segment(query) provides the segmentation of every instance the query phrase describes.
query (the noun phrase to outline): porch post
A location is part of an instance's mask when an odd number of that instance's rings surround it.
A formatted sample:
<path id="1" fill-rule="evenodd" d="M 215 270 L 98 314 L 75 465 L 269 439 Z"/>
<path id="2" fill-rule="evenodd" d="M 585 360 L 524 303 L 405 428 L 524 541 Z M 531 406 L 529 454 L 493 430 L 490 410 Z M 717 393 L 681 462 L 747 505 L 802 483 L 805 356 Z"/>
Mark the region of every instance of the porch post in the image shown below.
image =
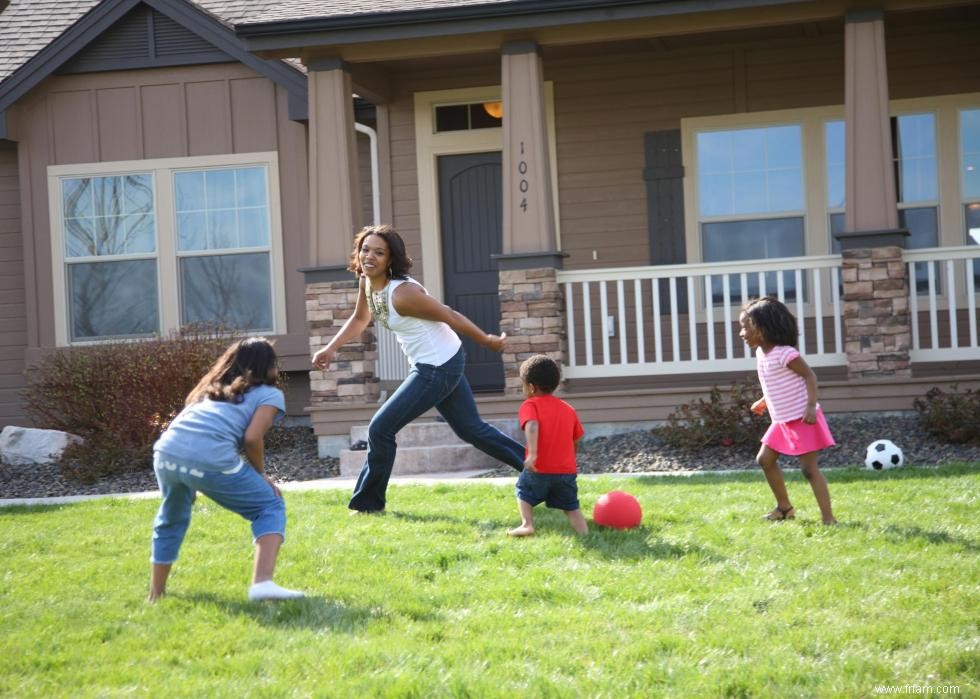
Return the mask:
<path id="1" fill-rule="evenodd" d="M 502 254 L 494 256 L 498 263 L 501 310 L 501 330 L 509 336 L 507 351 L 502 355 L 505 377 L 505 390 L 509 393 L 520 393 L 519 364 L 533 354 L 547 354 L 560 363 L 564 360 L 563 297 L 556 278 L 565 255 L 558 250 L 553 203 L 553 188 L 541 57 L 538 45 L 532 41 L 516 41 L 502 44 L 503 152 L 503 227 Z"/>
<path id="2" fill-rule="evenodd" d="M 311 354 L 325 345 L 336 333 L 353 310 L 358 286 L 346 267 L 354 235 L 361 226 L 359 182 L 352 87 L 349 66 L 337 58 L 319 58 L 309 62 L 309 128 L 310 258 L 314 266 L 303 268 L 306 284 L 306 314 L 310 337 Z M 358 343 L 349 343 L 338 352 L 333 371 L 310 371 L 311 407 L 336 402 L 372 402 L 379 395 L 379 384 L 375 372 L 377 349 L 374 333 L 369 329 Z"/>
<path id="3" fill-rule="evenodd" d="M 881 9 L 852 11 L 845 16 L 846 232 L 837 235 L 842 252 L 844 334 L 849 376 L 855 378 L 910 376 L 911 331 L 908 300 L 909 280 L 902 254 L 907 231 L 899 229 L 892 152 L 883 15 Z"/>

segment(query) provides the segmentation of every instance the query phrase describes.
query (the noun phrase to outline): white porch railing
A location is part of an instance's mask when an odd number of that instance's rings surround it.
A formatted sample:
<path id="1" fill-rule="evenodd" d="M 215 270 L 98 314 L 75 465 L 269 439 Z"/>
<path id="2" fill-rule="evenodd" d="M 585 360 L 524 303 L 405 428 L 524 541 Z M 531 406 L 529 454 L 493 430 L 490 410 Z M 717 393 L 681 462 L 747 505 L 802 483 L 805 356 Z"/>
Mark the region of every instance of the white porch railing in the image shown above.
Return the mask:
<path id="1" fill-rule="evenodd" d="M 755 360 L 738 335 L 738 309 L 748 298 L 773 292 L 795 312 L 799 326 L 799 345 L 811 366 L 845 365 L 840 304 L 840 255 L 795 258 L 558 272 L 558 282 L 564 286 L 568 350 L 564 376 L 577 378 L 719 372 L 755 369 Z"/>
<path id="2" fill-rule="evenodd" d="M 911 320 L 912 346 L 910 357 L 913 362 L 936 361 L 980 360 L 980 345 L 978 341 L 977 293 L 980 288 L 980 245 L 903 251 L 903 259 L 907 263 L 910 283 L 909 307 Z"/>

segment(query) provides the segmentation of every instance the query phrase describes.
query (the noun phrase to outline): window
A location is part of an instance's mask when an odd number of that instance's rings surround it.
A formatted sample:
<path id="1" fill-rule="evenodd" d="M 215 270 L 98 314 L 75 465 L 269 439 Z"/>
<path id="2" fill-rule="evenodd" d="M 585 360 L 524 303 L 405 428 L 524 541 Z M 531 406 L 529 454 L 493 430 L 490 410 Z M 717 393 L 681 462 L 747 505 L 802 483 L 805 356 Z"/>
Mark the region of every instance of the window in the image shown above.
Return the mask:
<path id="1" fill-rule="evenodd" d="M 960 110 L 960 143 L 962 175 L 962 192 L 965 220 L 966 244 L 980 245 L 980 109 Z M 980 290 L 980 259 L 973 262 L 975 288 Z"/>
<path id="2" fill-rule="evenodd" d="M 800 256 L 804 254 L 804 206 L 801 126 L 794 124 L 722 131 L 703 131 L 696 134 L 698 173 L 698 208 L 703 260 L 707 262 Z M 787 272 L 783 279 L 786 298 L 795 298 L 795 277 Z M 770 292 L 777 288 L 776 273 L 768 273 L 765 279 L 766 291 Z M 748 295 L 760 294 L 758 278 L 749 279 Z M 716 280 L 718 288 L 712 290 L 716 301 L 721 299 L 720 280 Z M 736 279 L 732 295 L 742 294 Z"/>
<path id="3" fill-rule="evenodd" d="M 147 336 L 159 329 L 156 236 L 153 181 L 149 172 L 116 176 L 62 179 L 60 196 L 62 200 L 65 268 L 70 337 L 72 341 L 111 337 Z"/>
<path id="4" fill-rule="evenodd" d="M 462 131 L 489 128 L 498 128 L 502 126 L 502 103 L 498 101 L 490 101 L 465 104 L 435 106 L 435 129 L 437 133 L 452 131 Z"/>
<path id="5" fill-rule="evenodd" d="M 936 143 L 935 118 L 932 113 L 893 116 L 891 120 L 899 226 L 908 230 L 910 234 L 906 243 L 907 248 L 912 249 L 938 247 L 938 182 L 936 162 Z M 916 269 L 916 288 L 919 293 L 928 293 L 928 270 L 926 264 L 917 264 Z"/>
<path id="6" fill-rule="evenodd" d="M 175 159 L 111 164 L 56 166 L 49 169 L 53 205 L 56 299 L 59 344 L 151 336 L 194 322 L 216 322 L 251 332 L 279 333 L 284 304 L 278 217 L 278 192 L 275 153 Z"/>

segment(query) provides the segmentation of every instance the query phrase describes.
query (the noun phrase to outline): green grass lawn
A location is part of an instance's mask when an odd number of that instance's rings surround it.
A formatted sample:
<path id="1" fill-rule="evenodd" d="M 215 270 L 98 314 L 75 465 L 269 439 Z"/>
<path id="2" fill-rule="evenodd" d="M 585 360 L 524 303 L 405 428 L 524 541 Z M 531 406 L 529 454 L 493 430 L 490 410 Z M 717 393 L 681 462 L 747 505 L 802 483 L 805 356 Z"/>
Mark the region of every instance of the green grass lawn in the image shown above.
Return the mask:
<path id="1" fill-rule="evenodd" d="M 276 581 L 308 592 L 310 599 L 273 604 L 245 601 L 252 554 L 247 523 L 201 498 L 166 598 L 156 605 L 145 604 L 153 500 L 106 499 L 74 505 L 0 509 L 0 696 L 386 697 L 875 696 L 876 685 L 956 685 L 961 697 L 980 694 L 980 567 L 978 563 L 980 463 L 931 469 L 909 468 L 882 473 L 848 470 L 827 472 L 840 527 L 823 527 L 808 485 L 797 474 L 787 478 L 799 519 L 775 524 L 759 519 L 773 505 L 761 473 L 684 477 L 582 478 L 579 485 L 586 515 L 601 494 L 617 487 L 636 495 L 645 509 L 642 527 L 626 532 L 595 529 L 582 539 L 573 534 L 563 514 L 536 508 L 538 536 L 515 541 L 504 533 L 518 522 L 512 487 L 481 484 L 391 487 L 387 516 L 349 518 L 345 491 L 286 493 L 290 523 Z"/>

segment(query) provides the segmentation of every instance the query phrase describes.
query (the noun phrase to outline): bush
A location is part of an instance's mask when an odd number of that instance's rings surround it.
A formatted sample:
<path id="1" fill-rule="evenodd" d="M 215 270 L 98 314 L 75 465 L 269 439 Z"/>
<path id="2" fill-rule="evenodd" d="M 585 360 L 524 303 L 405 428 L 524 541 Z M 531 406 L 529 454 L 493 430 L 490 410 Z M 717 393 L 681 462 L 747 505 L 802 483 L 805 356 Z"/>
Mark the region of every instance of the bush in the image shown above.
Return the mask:
<path id="1" fill-rule="evenodd" d="M 927 432 L 949 443 L 958 443 L 974 441 L 980 441 L 980 392 L 967 389 L 965 393 L 959 393 L 955 384 L 949 394 L 936 387 L 929 390 L 923 398 L 917 398 L 913 404 L 919 415 L 920 423 Z"/>
<path id="2" fill-rule="evenodd" d="M 655 431 L 670 445 L 685 448 L 698 448 L 706 446 L 727 446 L 757 444 L 769 425 L 768 418 L 755 415 L 750 411 L 751 404 L 761 396 L 759 388 L 746 379 L 731 385 L 726 391 L 716 386 L 712 388 L 707 399 L 701 398 L 680 407 L 669 416 L 665 425 Z"/>
<path id="3" fill-rule="evenodd" d="M 113 341 L 90 346 L 59 350 L 47 356 L 27 371 L 27 388 L 24 393 L 28 412 L 39 426 L 68 432 L 81 436 L 85 441 L 66 450 L 61 465 L 65 475 L 90 482 L 106 475 L 151 467 L 153 443 L 183 406 L 187 394 L 234 338 L 224 329 L 211 326 L 189 326 L 168 336 L 140 341 Z"/>

